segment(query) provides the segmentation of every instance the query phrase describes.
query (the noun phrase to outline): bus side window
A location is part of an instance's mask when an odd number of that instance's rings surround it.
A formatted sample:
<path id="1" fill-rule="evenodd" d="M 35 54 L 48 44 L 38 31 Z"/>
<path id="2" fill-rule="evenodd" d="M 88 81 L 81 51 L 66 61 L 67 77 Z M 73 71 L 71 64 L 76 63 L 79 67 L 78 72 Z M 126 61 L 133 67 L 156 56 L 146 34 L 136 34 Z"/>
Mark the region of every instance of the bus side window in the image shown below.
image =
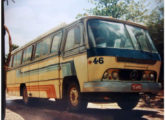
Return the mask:
<path id="1" fill-rule="evenodd" d="M 50 46 L 52 38 L 52 35 L 48 35 L 50 36 L 45 37 L 41 43 L 41 47 L 40 48 L 41 50 L 41 54 L 42 56 L 47 55 L 50 51 Z"/>
<path id="2" fill-rule="evenodd" d="M 36 44 L 35 57 L 35 58 L 39 58 L 40 56 L 40 54 L 41 50 L 40 52 L 41 43 L 42 42 Z"/>
<path id="3" fill-rule="evenodd" d="M 41 56 L 47 55 L 50 51 L 50 45 L 52 36 L 51 35 L 46 37 L 42 40 L 42 41 L 36 44 L 35 57 L 35 58 L 39 58 Z"/>
<path id="4" fill-rule="evenodd" d="M 24 50 L 23 59 L 23 63 L 25 63 L 31 60 L 32 52 L 32 46 L 30 46 Z"/>
<path id="5" fill-rule="evenodd" d="M 16 65 L 16 53 L 13 57 L 13 67 L 17 66 Z"/>
<path id="6" fill-rule="evenodd" d="M 65 51 L 75 48 L 79 47 L 80 43 L 81 45 L 83 41 L 83 28 L 81 24 L 79 25 L 78 25 L 68 31 L 66 39 L 65 50 Z"/>
<path id="7" fill-rule="evenodd" d="M 52 44 L 51 53 L 58 52 L 59 46 L 60 41 L 62 37 L 62 32 L 61 31 L 59 32 L 58 33 L 54 35 Z"/>
<path id="8" fill-rule="evenodd" d="M 22 55 L 22 51 L 19 52 L 14 55 L 14 64 L 13 65 L 14 67 L 20 65 L 21 63 Z"/>

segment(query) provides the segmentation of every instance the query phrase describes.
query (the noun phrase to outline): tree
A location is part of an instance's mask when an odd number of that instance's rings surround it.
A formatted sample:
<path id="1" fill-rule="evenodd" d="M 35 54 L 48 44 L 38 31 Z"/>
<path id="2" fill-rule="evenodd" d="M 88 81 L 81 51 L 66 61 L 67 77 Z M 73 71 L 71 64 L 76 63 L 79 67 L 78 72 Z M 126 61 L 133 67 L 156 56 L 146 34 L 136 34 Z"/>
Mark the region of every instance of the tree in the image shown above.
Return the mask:
<path id="1" fill-rule="evenodd" d="M 12 44 L 12 51 L 18 48 L 19 46 L 15 44 Z"/>
<path id="2" fill-rule="evenodd" d="M 147 9 L 145 9 L 145 0 L 139 0 L 135 2 L 134 0 L 102 0 L 92 0 L 88 1 L 95 5 L 95 8 L 85 9 L 85 13 L 76 15 L 78 16 L 75 17 L 78 18 L 89 15 L 94 15 L 105 16 L 109 16 L 120 19 L 126 20 L 130 20 L 136 22 L 141 22 L 147 17 L 146 12 L 147 14 Z"/>
<path id="3" fill-rule="evenodd" d="M 164 85 L 163 82 L 164 76 L 163 78 L 164 74 L 164 68 L 163 70 L 164 66 L 163 68 L 164 64 L 164 11 L 163 0 L 155 0 L 157 4 L 157 7 L 154 9 L 152 11 L 148 18 L 146 23 L 145 24 L 147 25 L 148 29 L 153 41 L 154 42 L 157 49 L 160 54 L 161 58 L 162 65 L 161 66 L 160 77 L 159 79 L 161 83 L 162 81 L 162 85 Z"/>
<path id="4" fill-rule="evenodd" d="M 12 44 L 11 47 L 11 51 L 12 51 L 18 48 L 19 46 L 15 44 Z M 5 57 L 5 61 L 7 61 L 9 54 L 6 54 Z"/>
<path id="5" fill-rule="evenodd" d="M 128 2 L 129 4 L 129 0 L 122 0 L 124 1 L 118 0 L 92 0 L 88 1 L 95 5 L 95 7 L 90 9 L 85 9 L 86 13 L 80 14 L 78 14 L 78 16 L 76 18 L 86 15 L 94 15 L 107 16 L 111 16 L 115 18 L 120 18 L 122 14 L 123 15 L 126 12 L 125 7 L 126 9 Z"/>
<path id="6" fill-rule="evenodd" d="M 135 2 L 136 1 L 132 0 L 129 2 L 129 5 L 127 5 L 126 12 L 127 10 L 126 14 L 125 14 L 121 17 L 125 19 L 123 20 L 129 20 L 135 22 L 142 22 L 144 23 L 148 17 L 147 13 L 148 11 L 148 9 L 146 9 L 146 4 L 145 6 L 146 0 L 139 0 Z"/>

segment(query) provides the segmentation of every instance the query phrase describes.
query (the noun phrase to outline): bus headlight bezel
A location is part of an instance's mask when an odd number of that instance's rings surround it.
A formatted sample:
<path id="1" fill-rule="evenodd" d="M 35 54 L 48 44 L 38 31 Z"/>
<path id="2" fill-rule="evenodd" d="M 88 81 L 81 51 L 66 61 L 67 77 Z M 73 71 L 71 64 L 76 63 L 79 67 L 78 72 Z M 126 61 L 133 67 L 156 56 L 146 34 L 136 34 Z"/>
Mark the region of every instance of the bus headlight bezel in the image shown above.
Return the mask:
<path id="1" fill-rule="evenodd" d="M 119 80 L 119 69 L 109 69 L 105 71 L 102 78 L 104 80 Z"/>
<path id="2" fill-rule="evenodd" d="M 156 73 L 152 71 L 144 71 L 143 75 L 142 76 L 142 80 L 148 80 L 152 81 L 156 80 Z"/>
<path id="3" fill-rule="evenodd" d="M 143 73 L 142 78 L 142 80 L 147 80 L 147 74 L 145 73 Z"/>
<path id="4" fill-rule="evenodd" d="M 119 80 L 119 75 L 118 71 L 112 71 L 111 74 L 113 80 Z"/>
<path id="5" fill-rule="evenodd" d="M 153 80 L 151 81 L 155 80 L 155 74 L 151 72 L 149 75 L 150 80 Z"/>

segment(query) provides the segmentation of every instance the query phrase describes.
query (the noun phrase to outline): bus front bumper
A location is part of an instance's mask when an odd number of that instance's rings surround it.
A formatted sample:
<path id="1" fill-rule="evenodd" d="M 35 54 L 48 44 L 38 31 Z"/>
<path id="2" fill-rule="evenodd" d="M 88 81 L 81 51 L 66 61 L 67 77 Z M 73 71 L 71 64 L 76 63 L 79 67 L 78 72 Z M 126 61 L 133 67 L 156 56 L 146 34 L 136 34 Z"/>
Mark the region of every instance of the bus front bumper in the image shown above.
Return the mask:
<path id="1" fill-rule="evenodd" d="M 142 92 L 157 93 L 160 89 L 161 91 L 161 85 L 160 83 L 152 82 L 148 82 L 132 81 L 94 81 L 90 82 L 85 82 L 83 88 L 83 92 L 122 92 L 120 93 L 129 92 Z"/>

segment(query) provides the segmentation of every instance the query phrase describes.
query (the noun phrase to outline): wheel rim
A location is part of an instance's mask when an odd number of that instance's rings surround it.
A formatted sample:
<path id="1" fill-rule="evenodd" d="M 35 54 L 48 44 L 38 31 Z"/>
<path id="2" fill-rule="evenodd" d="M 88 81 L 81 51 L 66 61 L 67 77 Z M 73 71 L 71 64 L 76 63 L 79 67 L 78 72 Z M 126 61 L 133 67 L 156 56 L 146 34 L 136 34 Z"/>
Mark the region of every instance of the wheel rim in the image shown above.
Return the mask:
<path id="1" fill-rule="evenodd" d="M 24 103 L 28 103 L 28 97 L 26 87 L 23 92 L 23 97 Z"/>
<path id="2" fill-rule="evenodd" d="M 77 106 L 79 102 L 79 98 L 78 100 L 79 97 L 78 90 L 74 87 L 70 89 L 70 101 L 73 106 Z"/>

